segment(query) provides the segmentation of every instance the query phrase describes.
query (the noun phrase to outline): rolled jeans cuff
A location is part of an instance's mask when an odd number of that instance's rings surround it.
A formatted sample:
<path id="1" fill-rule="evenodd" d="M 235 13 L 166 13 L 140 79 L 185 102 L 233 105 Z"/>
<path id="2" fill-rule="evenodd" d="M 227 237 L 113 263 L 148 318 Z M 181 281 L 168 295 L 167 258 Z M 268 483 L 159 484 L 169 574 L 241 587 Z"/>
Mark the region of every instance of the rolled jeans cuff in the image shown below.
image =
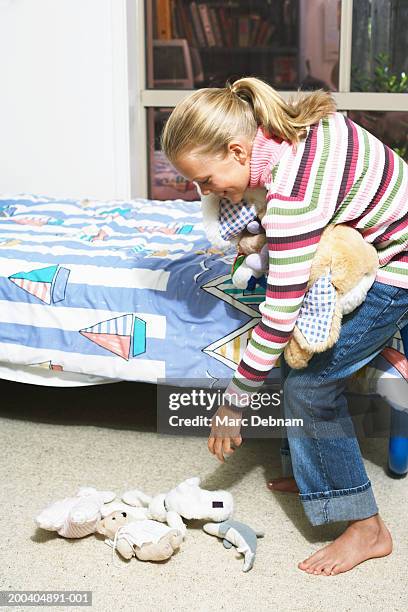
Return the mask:
<path id="1" fill-rule="evenodd" d="M 378 513 L 378 508 L 374 496 L 370 481 L 363 485 L 350 489 L 334 490 L 308 494 L 300 494 L 299 497 L 303 505 L 306 515 L 313 526 L 340 521 L 347 521 L 368 518 Z"/>

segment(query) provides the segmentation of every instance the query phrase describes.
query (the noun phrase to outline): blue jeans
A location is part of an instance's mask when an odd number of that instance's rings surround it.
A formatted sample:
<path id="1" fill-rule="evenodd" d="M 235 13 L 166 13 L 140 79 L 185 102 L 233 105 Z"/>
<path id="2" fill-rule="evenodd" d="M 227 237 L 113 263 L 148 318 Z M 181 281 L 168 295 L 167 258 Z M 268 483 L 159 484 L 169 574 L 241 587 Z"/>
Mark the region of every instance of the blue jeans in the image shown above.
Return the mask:
<path id="1" fill-rule="evenodd" d="M 326 352 L 314 355 L 306 368 L 300 370 L 290 369 L 282 357 L 283 410 L 285 418 L 303 419 L 303 427 L 286 427 L 287 439 L 283 439 L 281 451 L 283 474 L 287 476 L 294 475 L 305 512 L 312 525 L 366 518 L 375 515 L 378 511 L 371 484 L 365 469 L 344 393 L 348 377 L 374 358 L 384 347 L 396 331 L 408 323 L 408 290 L 375 281 L 362 305 L 344 318 L 338 342 Z"/>

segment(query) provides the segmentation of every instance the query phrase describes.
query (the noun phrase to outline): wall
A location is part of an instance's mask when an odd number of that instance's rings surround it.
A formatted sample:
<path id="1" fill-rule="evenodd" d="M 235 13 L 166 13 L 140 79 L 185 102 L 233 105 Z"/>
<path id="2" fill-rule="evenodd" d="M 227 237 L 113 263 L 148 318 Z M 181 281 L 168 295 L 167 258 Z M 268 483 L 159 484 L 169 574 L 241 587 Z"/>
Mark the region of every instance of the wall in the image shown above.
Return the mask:
<path id="1" fill-rule="evenodd" d="M 126 59 L 126 0 L 0 0 L 0 193 L 17 193 L 28 192 L 53 196 L 102 198 L 127 198 L 130 192 L 128 102 Z"/>

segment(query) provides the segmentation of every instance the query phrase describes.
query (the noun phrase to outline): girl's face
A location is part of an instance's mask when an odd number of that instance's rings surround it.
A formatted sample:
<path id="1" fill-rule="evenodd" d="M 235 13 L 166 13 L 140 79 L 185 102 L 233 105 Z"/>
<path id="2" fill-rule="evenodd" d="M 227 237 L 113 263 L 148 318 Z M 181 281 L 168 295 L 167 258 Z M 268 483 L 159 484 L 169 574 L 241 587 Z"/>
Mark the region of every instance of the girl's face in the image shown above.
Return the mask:
<path id="1" fill-rule="evenodd" d="M 197 183 L 203 195 L 214 194 L 220 197 L 226 197 L 233 203 L 239 203 L 243 197 L 244 192 L 248 187 L 250 179 L 250 161 L 251 147 L 244 139 L 230 142 L 226 156 L 213 156 L 200 154 L 199 149 L 192 150 L 187 153 L 182 154 L 174 165 L 177 171 L 188 180 Z"/>

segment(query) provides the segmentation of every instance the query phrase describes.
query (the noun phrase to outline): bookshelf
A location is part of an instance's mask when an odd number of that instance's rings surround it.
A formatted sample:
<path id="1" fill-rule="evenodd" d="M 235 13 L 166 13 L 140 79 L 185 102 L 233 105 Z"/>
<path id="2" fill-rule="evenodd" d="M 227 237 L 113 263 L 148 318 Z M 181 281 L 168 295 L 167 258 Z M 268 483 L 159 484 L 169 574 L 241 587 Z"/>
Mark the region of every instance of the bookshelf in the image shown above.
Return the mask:
<path id="1" fill-rule="evenodd" d="M 160 64 L 155 66 L 154 41 L 186 40 L 192 57 L 195 80 L 193 87 L 224 86 L 226 80 L 237 78 L 243 75 L 255 75 L 270 83 L 273 87 L 296 90 L 299 78 L 299 0 L 250 0 L 246 1 L 230 0 L 201 1 L 183 0 L 146 0 L 146 17 L 148 76 L 147 88 L 155 88 L 155 75 L 163 71 L 163 54 Z M 177 89 L 177 82 L 175 87 L 169 83 L 168 88 Z M 169 75 L 172 68 L 168 61 Z"/>
<path id="2" fill-rule="evenodd" d="M 300 51 L 299 0 L 209 0 L 205 1 L 183 0 L 145 0 L 146 62 L 146 89 L 162 90 L 193 89 L 204 87 L 224 87 L 227 80 L 232 81 L 243 76 L 256 76 L 264 80 L 277 89 L 289 91 L 297 89 L 300 79 Z M 174 175 L 174 169 L 168 167 L 166 179 L 166 161 L 160 156 L 158 135 L 172 108 L 148 109 L 148 135 L 150 162 L 149 196 L 157 199 L 180 197 L 188 200 L 199 199 L 193 184 L 183 183 L 183 179 Z"/>

